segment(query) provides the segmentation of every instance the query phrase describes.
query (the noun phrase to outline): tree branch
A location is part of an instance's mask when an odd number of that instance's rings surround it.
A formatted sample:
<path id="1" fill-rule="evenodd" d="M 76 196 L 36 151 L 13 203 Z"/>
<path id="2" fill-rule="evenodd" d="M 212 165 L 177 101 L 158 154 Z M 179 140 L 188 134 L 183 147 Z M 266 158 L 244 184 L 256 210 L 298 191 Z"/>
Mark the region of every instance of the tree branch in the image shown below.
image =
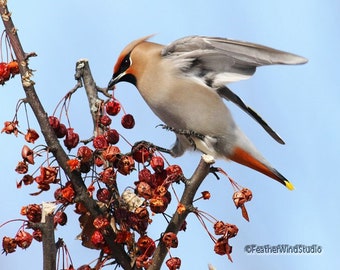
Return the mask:
<path id="1" fill-rule="evenodd" d="M 27 101 L 36 117 L 45 140 L 50 152 L 52 152 L 58 163 L 72 183 L 78 199 L 82 202 L 90 213 L 95 217 L 102 214 L 98 206 L 94 200 L 88 196 L 87 189 L 81 176 L 80 172 L 74 171 L 71 172 L 70 168 L 67 166 L 68 156 L 60 144 L 56 136 L 54 131 L 50 125 L 48 120 L 48 116 L 41 103 L 35 90 L 34 83 L 31 79 L 32 73 L 28 66 L 28 54 L 25 53 L 22 47 L 9 11 L 5 0 L 0 0 L 0 14 L 17 60 L 19 64 L 21 78 Z M 107 231 L 104 236 L 110 246 L 111 250 L 114 250 L 114 256 L 118 263 L 125 269 L 131 269 L 130 262 L 130 258 L 124 250 L 123 246 L 114 243 L 114 233 L 112 229 Z M 49 270 L 55 270 L 55 266 Z"/>
<path id="2" fill-rule="evenodd" d="M 168 225 L 165 232 L 172 232 L 177 234 L 186 218 L 191 211 L 192 207 L 193 207 L 192 203 L 195 195 L 199 187 L 208 174 L 210 170 L 210 166 L 213 162 L 213 160 L 208 160 L 203 157 L 197 167 L 191 178 L 185 183 L 185 188 L 181 198 L 180 203 L 184 205 L 186 210 L 180 214 L 176 211 L 173 216 Z M 153 257 L 153 261 L 152 265 L 147 270 L 159 270 L 161 267 L 168 252 L 167 248 L 163 242 L 164 241 L 160 241 L 157 247 Z"/>
<path id="3" fill-rule="evenodd" d="M 62 169 L 70 180 L 76 193 L 76 200 L 82 202 L 87 209 L 94 218 L 103 214 L 96 202 L 89 196 L 80 172 L 76 170 L 71 171 L 66 162 L 70 159 L 64 150 L 49 123 L 48 116 L 42 105 L 34 87 L 35 83 L 32 79 L 32 71 L 28 65 L 28 59 L 36 53 L 25 53 L 20 42 L 16 29 L 11 18 L 11 14 L 8 10 L 5 0 L 0 0 L 0 14 L 19 66 L 22 83 L 26 96 L 26 100 L 32 109 L 36 117 L 49 150 L 54 156 Z M 192 203 L 195 195 L 199 187 L 209 172 L 211 162 L 207 161 L 202 158 L 196 170 L 190 179 L 185 184 L 185 188 L 180 203 L 185 206 L 185 211 L 182 213 L 175 212 L 165 232 L 173 232 L 177 234 L 186 218 L 193 208 Z M 86 91 L 90 107 L 93 122 L 95 129 L 98 125 L 96 123 L 102 100 L 98 99 L 98 90 L 93 79 L 87 60 L 81 60 L 77 62 L 75 76 L 78 83 L 83 83 Z M 115 243 L 115 234 L 111 227 L 102 232 L 108 245 L 112 251 L 112 255 L 116 261 L 123 269 L 128 270 L 134 269 L 136 267 L 131 265 L 131 259 L 124 249 L 124 245 Z M 163 242 L 160 241 L 154 254 L 153 259 L 153 263 L 148 270 L 153 270 L 160 269 L 163 262 L 168 252 Z M 51 225 L 53 222 L 53 214 L 46 217 L 45 231 L 43 235 L 43 249 L 47 245 L 55 245 L 54 234 Z M 55 262 L 55 258 L 47 258 L 56 253 L 53 247 L 48 254 L 44 252 L 44 270 L 55 270 L 56 266 Z"/>
<path id="4" fill-rule="evenodd" d="M 98 89 L 92 76 L 91 69 L 90 71 L 89 63 L 87 59 L 80 59 L 76 64 L 76 69 L 75 78 L 78 82 L 82 81 L 85 88 L 86 93 L 88 100 L 93 123 L 94 130 L 93 135 L 95 136 L 103 133 L 102 128 L 97 124 L 98 118 L 99 120 L 98 114 L 100 114 L 100 109 L 102 105 L 103 100 L 98 97 Z"/>
<path id="5" fill-rule="evenodd" d="M 54 226 L 54 218 L 53 214 L 52 214 L 45 216 L 45 223 L 43 223 L 39 226 L 42 232 L 43 237 L 42 238 L 43 260 L 43 268 L 44 270 L 48 270 L 55 269 L 56 267 L 56 247 L 55 243 Z"/>

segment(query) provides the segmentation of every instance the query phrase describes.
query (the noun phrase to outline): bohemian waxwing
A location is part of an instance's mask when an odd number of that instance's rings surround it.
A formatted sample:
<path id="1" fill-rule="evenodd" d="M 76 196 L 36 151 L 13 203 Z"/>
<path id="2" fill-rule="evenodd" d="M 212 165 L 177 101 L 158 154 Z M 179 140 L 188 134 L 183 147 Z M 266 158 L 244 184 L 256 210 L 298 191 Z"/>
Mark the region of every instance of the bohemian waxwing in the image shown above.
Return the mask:
<path id="1" fill-rule="evenodd" d="M 164 127 L 176 133 L 176 143 L 169 152 L 174 156 L 180 156 L 188 149 L 197 149 L 216 158 L 222 158 L 235 161 L 258 171 L 276 180 L 284 185 L 289 189 L 293 189 L 293 185 L 275 169 L 269 163 L 260 153 L 235 123 L 228 108 L 223 101 L 223 98 L 236 104 L 253 118 L 279 143 L 284 144 L 283 140 L 272 130 L 264 120 L 225 85 L 231 82 L 247 79 L 255 73 L 256 67 L 260 66 L 278 64 L 302 64 L 308 62 L 305 58 L 292 54 L 255 44 L 222 38 L 195 36 L 184 37 L 166 46 L 146 41 L 152 36 L 147 36 L 131 42 L 121 53 L 114 67 L 114 74 L 108 85 L 109 90 L 118 82 L 125 81 L 135 85 L 146 102 L 152 110 L 166 125 Z"/>

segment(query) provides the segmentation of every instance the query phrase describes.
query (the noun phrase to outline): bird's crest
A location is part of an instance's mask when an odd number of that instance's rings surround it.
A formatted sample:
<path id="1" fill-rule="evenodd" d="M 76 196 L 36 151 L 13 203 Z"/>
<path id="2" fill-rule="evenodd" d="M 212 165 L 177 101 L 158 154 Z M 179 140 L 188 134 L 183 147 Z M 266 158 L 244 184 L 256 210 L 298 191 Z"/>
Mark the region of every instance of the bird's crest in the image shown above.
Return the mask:
<path id="1" fill-rule="evenodd" d="M 124 58 L 129 54 L 130 54 L 133 49 L 139 44 L 147 40 L 153 36 L 155 35 L 153 34 L 138 39 L 133 41 L 124 48 L 120 55 L 114 68 L 114 72 L 115 74 L 118 70 Z"/>

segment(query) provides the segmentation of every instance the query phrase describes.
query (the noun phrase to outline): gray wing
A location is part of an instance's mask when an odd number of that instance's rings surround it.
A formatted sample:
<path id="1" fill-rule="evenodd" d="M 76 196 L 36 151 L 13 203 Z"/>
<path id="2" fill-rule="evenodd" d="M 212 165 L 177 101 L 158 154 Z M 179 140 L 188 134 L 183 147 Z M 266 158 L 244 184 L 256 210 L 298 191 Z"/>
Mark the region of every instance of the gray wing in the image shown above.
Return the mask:
<path id="1" fill-rule="evenodd" d="M 293 64 L 302 64 L 307 62 L 307 59 L 296 55 L 257 44 L 216 37 L 189 36 L 177 40 L 162 49 L 162 56 L 171 59 L 183 72 L 189 76 L 194 76 L 199 78 L 212 87 L 218 87 L 236 81 L 249 78 L 255 73 L 256 67 L 265 65 L 284 64 L 290 65 Z"/>
<path id="2" fill-rule="evenodd" d="M 219 95 L 224 98 L 234 103 L 251 116 L 254 120 L 260 124 L 269 135 L 279 143 L 281 144 L 285 144 L 285 143 L 281 137 L 263 120 L 261 116 L 256 113 L 252 108 L 248 106 L 243 102 L 241 98 L 240 98 L 228 88 L 226 86 L 222 86 L 224 87 L 221 87 L 216 90 Z"/>
<path id="3" fill-rule="evenodd" d="M 284 142 L 276 132 L 252 109 L 245 104 L 238 96 L 225 86 L 227 83 L 246 79 L 252 76 L 255 72 L 257 66 L 280 64 L 289 65 L 306 63 L 308 60 L 303 57 L 264 46 L 252 43 L 238 41 L 229 39 L 194 36 L 190 36 L 179 39 L 173 42 L 162 50 L 162 56 L 169 59 L 187 76 L 194 76 L 210 87 L 214 88 L 220 96 L 234 103 L 251 116 L 256 121 L 279 143 L 284 144 Z"/>

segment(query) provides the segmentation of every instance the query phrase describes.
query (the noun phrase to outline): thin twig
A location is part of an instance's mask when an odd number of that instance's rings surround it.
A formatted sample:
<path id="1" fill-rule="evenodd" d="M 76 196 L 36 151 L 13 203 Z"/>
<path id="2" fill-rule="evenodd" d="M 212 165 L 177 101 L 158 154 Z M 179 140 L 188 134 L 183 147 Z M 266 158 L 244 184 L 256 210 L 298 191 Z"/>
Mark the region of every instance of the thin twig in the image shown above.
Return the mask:
<path id="1" fill-rule="evenodd" d="M 15 27 L 5 1 L 0 1 L 0 14 L 8 36 L 17 60 L 19 64 L 20 73 L 24 90 L 26 94 L 27 101 L 31 108 L 39 124 L 42 133 L 50 151 L 53 153 L 58 163 L 72 183 L 77 196 L 78 200 L 82 202 L 90 213 L 95 217 L 102 214 L 101 210 L 93 199 L 88 195 L 87 190 L 80 173 L 76 171 L 71 171 L 67 163 L 69 159 L 68 156 L 59 142 L 55 133 L 49 123 L 47 114 L 37 94 L 34 86 L 35 82 L 31 79 L 32 75 L 32 70 L 29 69 L 27 60 L 28 54 L 25 53 L 21 44 Z M 115 235 L 112 230 L 107 230 L 104 236 L 110 246 L 111 250 L 114 250 L 113 255 L 117 261 L 123 268 L 127 270 L 131 269 L 130 262 L 130 258 L 124 250 L 123 246 L 118 244 L 113 241 Z M 56 265 L 48 264 L 51 268 L 44 268 L 44 270 L 55 270 Z M 50 245 L 54 245 L 54 243 L 50 243 Z"/>
<path id="2" fill-rule="evenodd" d="M 211 164 L 207 162 L 202 158 L 199 164 L 191 178 L 185 183 L 185 188 L 181 198 L 180 203 L 184 205 L 187 210 L 182 213 L 175 212 L 168 225 L 165 232 L 173 232 L 177 234 L 186 218 L 190 212 L 190 209 L 192 209 L 192 204 L 195 195 L 199 187 L 203 181 L 209 173 Z M 163 241 L 159 241 L 159 243 L 154 254 L 153 259 L 153 264 L 147 270 L 159 270 L 168 252 L 168 250 Z"/>

